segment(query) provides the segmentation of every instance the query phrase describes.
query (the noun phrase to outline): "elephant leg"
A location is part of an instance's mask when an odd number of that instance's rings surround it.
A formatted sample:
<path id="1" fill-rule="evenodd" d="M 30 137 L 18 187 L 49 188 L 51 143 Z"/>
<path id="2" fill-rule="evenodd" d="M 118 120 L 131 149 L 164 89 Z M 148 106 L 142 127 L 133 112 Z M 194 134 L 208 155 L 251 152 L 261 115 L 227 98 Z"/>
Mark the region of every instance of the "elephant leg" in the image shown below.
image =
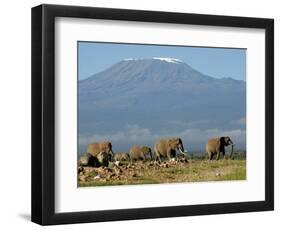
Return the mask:
<path id="1" fill-rule="evenodd" d="M 156 155 L 156 157 L 155 161 L 161 163 L 161 156 L 160 155 Z"/>
<path id="2" fill-rule="evenodd" d="M 161 162 L 161 156 L 159 152 L 158 152 L 156 148 L 155 149 L 155 159 L 156 163 L 158 161 L 160 164 Z"/>
<path id="3" fill-rule="evenodd" d="M 131 156 L 131 163 L 134 163 L 134 157 Z"/>
<path id="4" fill-rule="evenodd" d="M 158 155 L 155 156 L 155 160 L 157 163 L 158 159 Z"/>
<path id="5" fill-rule="evenodd" d="M 176 151 L 173 151 L 172 156 L 174 158 L 176 158 Z"/>
<path id="6" fill-rule="evenodd" d="M 172 152 L 170 148 L 168 151 L 167 149 L 167 156 L 169 161 L 170 161 L 172 157 Z"/>
<path id="7" fill-rule="evenodd" d="M 217 154 L 216 160 L 219 160 L 220 156 L 220 151 L 218 151 Z"/>
<path id="8" fill-rule="evenodd" d="M 210 152 L 208 152 L 207 155 L 209 161 L 213 160 L 212 159 L 212 153 Z"/>
<path id="9" fill-rule="evenodd" d="M 226 156 L 224 150 L 222 153 L 224 160 L 226 160 Z"/>
<path id="10" fill-rule="evenodd" d="M 146 158 L 144 153 L 142 153 L 141 157 L 142 161 L 146 161 Z"/>

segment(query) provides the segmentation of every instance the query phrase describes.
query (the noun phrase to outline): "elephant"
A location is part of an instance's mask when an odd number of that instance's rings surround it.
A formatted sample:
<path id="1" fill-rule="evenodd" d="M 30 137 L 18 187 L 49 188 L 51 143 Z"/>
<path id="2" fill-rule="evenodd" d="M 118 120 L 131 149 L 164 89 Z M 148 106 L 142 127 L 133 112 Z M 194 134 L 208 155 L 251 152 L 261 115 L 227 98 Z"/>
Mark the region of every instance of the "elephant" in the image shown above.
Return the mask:
<path id="1" fill-rule="evenodd" d="M 87 152 L 88 153 L 92 155 L 93 157 L 97 157 L 101 152 L 106 153 L 108 155 L 108 159 L 110 162 L 113 158 L 114 152 L 113 154 L 112 146 L 111 142 L 105 141 L 102 142 L 92 143 L 88 145 Z M 104 155 L 103 153 L 102 155 Z"/>
<path id="2" fill-rule="evenodd" d="M 230 157 L 231 159 L 233 152 L 233 148 L 234 144 L 230 138 L 231 137 L 226 136 L 224 137 L 222 137 L 209 139 L 206 145 L 206 149 L 207 155 L 209 160 L 212 160 L 213 156 L 216 155 L 216 160 L 219 160 L 221 152 L 223 155 L 225 160 L 225 146 L 227 146 L 231 145 L 232 147 L 232 149 Z"/>
<path id="3" fill-rule="evenodd" d="M 154 148 L 155 153 L 156 157 L 156 161 L 160 161 L 161 163 L 161 157 L 167 158 L 170 160 L 176 157 L 176 150 L 178 149 L 180 153 L 185 155 L 184 150 L 185 152 L 184 147 L 181 138 L 170 138 L 168 139 L 161 139 L 156 142 Z"/>
<path id="4" fill-rule="evenodd" d="M 86 152 L 84 155 L 80 157 L 79 161 L 79 165 L 84 166 L 92 166 L 94 167 L 107 166 L 109 165 L 109 161 L 111 161 L 113 157 L 112 145 L 110 142 L 107 141 L 96 143 L 94 143 L 89 144 Z"/>
<path id="5" fill-rule="evenodd" d="M 106 168 L 109 164 L 109 154 L 106 154 L 108 153 L 102 151 L 95 156 L 94 156 L 89 153 L 87 153 L 80 157 L 79 161 L 79 165 L 82 166 L 90 166 L 95 167 L 106 166 Z"/>
<path id="6" fill-rule="evenodd" d="M 92 166 L 92 162 L 90 162 L 92 159 L 92 155 L 87 153 L 85 154 L 79 158 L 79 165 L 82 166 L 87 166 L 91 164 Z"/>
<path id="7" fill-rule="evenodd" d="M 146 146 L 135 146 L 137 145 L 133 146 L 130 150 L 130 158 L 132 162 L 136 160 L 140 160 L 145 161 L 146 159 L 146 155 L 150 154 L 149 155 L 151 160 L 152 160 L 152 152 L 150 147 Z"/>
<path id="8" fill-rule="evenodd" d="M 130 155 L 127 153 L 117 153 L 115 154 L 114 155 L 114 161 L 129 161 L 130 159 Z"/>
<path id="9" fill-rule="evenodd" d="M 100 166 L 104 166 L 108 167 L 109 163 L 109 162 L 112 158 L 107 152 L 103 151 L 101 151 L 96 157 Z"/>

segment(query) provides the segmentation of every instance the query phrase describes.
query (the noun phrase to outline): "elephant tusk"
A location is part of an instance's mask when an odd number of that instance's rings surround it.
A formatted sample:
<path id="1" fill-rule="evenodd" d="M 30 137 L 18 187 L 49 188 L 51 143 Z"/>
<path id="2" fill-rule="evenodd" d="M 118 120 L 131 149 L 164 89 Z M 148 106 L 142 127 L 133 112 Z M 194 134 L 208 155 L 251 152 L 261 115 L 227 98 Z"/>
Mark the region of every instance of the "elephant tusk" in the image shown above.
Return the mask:
<path id="1" fill-rule="evenodd" d="M 185 155 L 187 152 L 185 151 L 183 152 L 180 148 L 179 151 L 180 153 Z"/>

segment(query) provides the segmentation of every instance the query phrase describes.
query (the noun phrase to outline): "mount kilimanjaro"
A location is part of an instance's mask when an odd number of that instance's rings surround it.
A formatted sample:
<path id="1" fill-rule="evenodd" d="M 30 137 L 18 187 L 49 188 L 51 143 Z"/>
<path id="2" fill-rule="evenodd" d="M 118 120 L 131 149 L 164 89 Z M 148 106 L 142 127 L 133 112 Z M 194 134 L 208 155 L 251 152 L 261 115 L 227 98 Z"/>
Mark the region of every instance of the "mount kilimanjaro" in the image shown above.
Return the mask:
<path id="1" fill-rule="evenodd" d="M 93 75 L 86 79 L 79 81 L 79 151 L 83 152 L 88 142 L 106 139 L 111 140 L 116 151 L 126 151 L 133 144 L 153 145 L 155 139 L 167 136 L 181 136 L 188 149 L 198 149 L 203 150 L 206 142 L 206 138 L 216 135 L 230 135 L 238 145 L 240 149 L 245 149 L 246 139 L 245 131 L 246 127 L 246 82 L 229 78 L 216 78 L 201 73 L 179 59 L 171 58 L 150 58 L 148 59 L 124 59 L 103 71 Z"/>

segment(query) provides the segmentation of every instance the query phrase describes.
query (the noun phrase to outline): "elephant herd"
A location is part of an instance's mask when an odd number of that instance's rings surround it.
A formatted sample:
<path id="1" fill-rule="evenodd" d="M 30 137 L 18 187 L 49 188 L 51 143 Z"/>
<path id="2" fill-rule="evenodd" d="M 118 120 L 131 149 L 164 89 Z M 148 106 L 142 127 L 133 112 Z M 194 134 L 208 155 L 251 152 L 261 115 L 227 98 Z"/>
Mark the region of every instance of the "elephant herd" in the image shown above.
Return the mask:
<path id="1" fill-rule="evenodd" d="M 176 152 L 179 151 L 181 156 L 185 156 L 186 152 L 183 145 L 181 138 L 170 138 L 168 139 L 161 139 L 157 141 L 154 146 L 154 151 L 148 146 L 132 146 L 129 153 L 114 153 L 112 149 L 112 144 L 108 141 L 93 143 L 88 145 L 87 151 L 84 155 L 80 157 L 79 162 L 80 166 L 94 166 L 92 167 L 108 166 L 109 162 L 116 161 L 132 161 L 130 162 L 139 161 L 154 160 L 160 162 L 164 159 L 175 160 L 177 156 Z M 231 145 L 232 147 L 230 158 L 232 157 L 233 149 L 234 144 L 230 138 L 229 136 L 209 139 L 206 145 L 206 151 L 208 159 L 212 160 L 215 155 L 218 161 L 221 153 L 225 158 L 225 146 Z"/>

